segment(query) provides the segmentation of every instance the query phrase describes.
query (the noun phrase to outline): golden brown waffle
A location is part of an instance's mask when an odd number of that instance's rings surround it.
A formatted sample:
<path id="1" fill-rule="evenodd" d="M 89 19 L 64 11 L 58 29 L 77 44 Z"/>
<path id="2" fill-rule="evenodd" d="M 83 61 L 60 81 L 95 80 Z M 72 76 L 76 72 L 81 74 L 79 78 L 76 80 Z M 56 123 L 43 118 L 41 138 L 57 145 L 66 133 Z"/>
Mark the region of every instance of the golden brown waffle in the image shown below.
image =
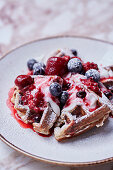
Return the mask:
<path id="1" fill-rule="evenodd" d="M 78 74 L 73 75 L 69 74 L 64 79 L 70 84 L 70 88 L 67 90 L 69 94 L 69 97 L 65 105 L 62 110 L 60 116 L 60 109 L 57 98 L 54 98 L 54 101 L 49 91 L 49 87 L 52 82 L 57 82 L 61 84 L 62 87 L 63 79 L 57 76 L 38 76 L 34 77 L 34 85 L 36 85 L 36 91 L 39 87 L 43 91 L 44 97 L 44 106 L 40 106 L 43 111 L 43 115 L 42 113 L 39 123 L 34 121 L 30 117 L 31 112 L 28 105 L 23 105 L 21 102 L 21 92 L 16 86 L 15 88 L 12 100 L 13 103 L 18 115 L 25 124 L 30 123 L 33 125 L 33 129 L 37 132 L 48 135 L 49 133 L 50 135 L 50 130 L 54 125 L 55 123 L 54 133 L 56 140 L 61 141 L 64 139 L 79 135 L 87 130 L 92 128 L 95 126 L 99 127 L 103 125 L 104 121 L 108 118 L 109 114 L 113 111 L 113 107 L 112 105 L 104 94 L 102 92 L 102 96 L 98 95 L 81 82 L 81 79 L 86 79 L 86 77 L 82 75 Z M 84 98 L 80 98 L 76 95 L 78 91 L 78 87 L 86 92 L 86 97 Z M 34 92 L 31 93 L 35 93 L 35 90 Z"/>
<path id="2" fill-rule="evenodd" d="M 44 106 L 39 107 L 43 110 L 43 114 L 42 114 L 39 122 L 38 123 L 33 121 L 33 120 L 29 118 L 31 113 L 31 118 L 32 116 L 32 114 L 28 106 L 29 105 L 23 105 L 20 103 L 21 97 L 21 92 L 16 86 L 14 93 L 12 100 L 12 101 L 14 104 L 14 106 L 17 111 L 18 116 L 20 117 L 23 122 L 27 124 L 27 123 L 31 123 L 33 125 L 33 129 L 37 132 L 48 135 L 50 132 L 50 130 L 53 126 L 56 120 L 60 114 L 60 108 L 58 104 L 58 100 L 57 98 L 53 100 L 49 91 L 49 87 L 52 82 L 59 82 L 62 86 L 62 79 L 60 77 L 56 76 L 36 76 L 34 79 L 34 85 L 36 85 L 36 89 L 35 90 L 38 90 L 40 87 L 42 92 L 43 90 L 44 96 Z M 35 93 L 35 91 L 34 92 L 31 93 Z M 36 114 L 35 115 L 36 117 Z"/>
<path id="3" fill-rule="evenodd" d="M 56 140 L 60 141 L 64 139 L 79 135 L 80 134 L 93 127 L 96 126 L 98 127 L 103 125 L 104 121 L 108 118 L 109 114 L 113 110 L 112 107 L 108 106 L 110 103 L 109 101 L 103 93 L 102 92 L 102 97 L 99 96 L 95 93 L 89 89 L 85 85 L 80 82 L 80 78 L 83 78 L 84 76 L 77 74 L 79 75 L 75 74 L 77 75 L 73 75 L 70 80 L 72 86 L 68 91 L 70 95 L 68 100 L 61 113 L 61 115 L 56 125 L 56 127 L 54 130 L 54 132 Z M 85 90 L 86 94 L 85 100 L 77 97 L 76 95 L 77 93 L 76 85 L 80 87 Z M 90 102 L 89 103 L 89 104 L 86 103 Z"/>

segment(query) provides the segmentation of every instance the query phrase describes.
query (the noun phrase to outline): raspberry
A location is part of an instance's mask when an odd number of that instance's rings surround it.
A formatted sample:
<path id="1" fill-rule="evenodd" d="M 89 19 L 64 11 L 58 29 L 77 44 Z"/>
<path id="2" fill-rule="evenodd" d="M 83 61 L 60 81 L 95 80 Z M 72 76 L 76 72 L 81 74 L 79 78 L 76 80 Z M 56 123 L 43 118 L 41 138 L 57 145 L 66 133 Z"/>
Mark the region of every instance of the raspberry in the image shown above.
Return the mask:
<path id="1" fill-rule="evenodd" d="M 84 91 L 84 89 L 85 88 L 81 87 L 81 85 L 76 85 L 75 88 L 79 91 Z"/>
<path id="2" fill-rule="evenodd" d="M 62 57 L 52 57 L 48 59 L 45 71 L 46 76 L 47 75 L 55 75 L 62 76 L 68 72 L 67 65 L 68 62 L 70 58 L 69 56 L 64 56 Z"/>
<path id="3" fill-rule="evenodd" d="M 31 101 L 33 98 L 33 96 L 32 96 L 30 91 L 26 91 L 22 97 L 21 98 L 22 103 L 25 105 L 27 105 L 30 99 Z"/>
<path id="4" fill-rule="evenodd" d="M 102 96 L 101 92 L 99 88 L 98 83 L 97 83 L 91 78 L 87 79 L 81 79 L 82 83 L 87 86 L 90 90 L 94 91 L 97 95 Z"/>
<path id="5" fill-rule="evenodd" d="M 44 106 L 44 95 L 41 90 L 40 88 L 35 94 L 35 96 L 33 100 L 35 105 L 38 107 L 40 106 Z"/>
<path id="6" fill-rule="evenodd" d="M 15 85 L 19 87 L 19 89 L 21 89 L 25 87 L 34 83 L 34 79 L 29 75 L 20 75 L 16 78 L 15 83 Z"/>
<path id="7" fill-rule="evenodd" d="M 86 62 L 88 63 L 83 63 L 83 69 L 85 72 L 90 69 L 94 69 L 98 70 L 98 65 L 92 62 Z"/>

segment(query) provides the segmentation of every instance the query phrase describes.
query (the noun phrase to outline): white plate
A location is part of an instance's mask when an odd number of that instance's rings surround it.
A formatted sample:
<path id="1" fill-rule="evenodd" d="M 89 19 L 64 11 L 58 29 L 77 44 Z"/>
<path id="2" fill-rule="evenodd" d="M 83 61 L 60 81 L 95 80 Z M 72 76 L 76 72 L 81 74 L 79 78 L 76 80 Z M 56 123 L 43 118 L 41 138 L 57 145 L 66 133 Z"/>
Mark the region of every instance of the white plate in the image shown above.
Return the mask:
<path id="1" fill-rule="evenodd" d="M 14 85 L 14 81 L 17 75 L 25 73 L 27 69 L 26 63 L 29 58 L 35 58 L 39 59 L 42 54 L 45 55 L 50 52 L 56 49 L 65 47 L 78 49 L 79 56 L 85 60 L 94 61 L 97 63 L 106 65 L 113 64 L 113 45 L 109 43 L 104 42 L 86 38 L 76 37 L 57 37 L 55 38 L 50 38 L 37 41 L 29 43 L 18 48 L 7 54 L 0 62 L 0 129 L 1 139 L 9 145 L 15 149 L 27 155 L 38 159 L 47 161 L 47 162 L 70 165 L 78 165 L 91 164 L 109 161 L 109 160 L 113 160 L 113 119 L 111 118 L 105 123 L 103 127 L 99 128 L 94 128 L 86 133 L 74 138 L 66 140 L 66 142 L 61 143 L 57 142 L 53 136 L 46 138 L 39 136 L 30 129 L 25 129 L 21 127 L 15 119 L 11 116 L 11 112 L 7 106 L 6 101 L 8 97 L 8 92 L 10 88 Z"/>

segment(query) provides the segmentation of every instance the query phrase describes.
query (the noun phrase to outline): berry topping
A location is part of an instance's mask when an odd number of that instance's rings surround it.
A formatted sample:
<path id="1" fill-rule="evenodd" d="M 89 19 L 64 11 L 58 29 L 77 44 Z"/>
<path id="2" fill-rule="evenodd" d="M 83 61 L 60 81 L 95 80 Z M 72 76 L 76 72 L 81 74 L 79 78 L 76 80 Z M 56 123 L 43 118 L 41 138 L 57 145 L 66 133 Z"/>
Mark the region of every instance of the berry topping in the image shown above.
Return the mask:
<path id="1" fill-rule="evenodd" d="M 35 115 L 33 114 L 42 114 L 43 110 L 43 109 L 44 108 L 46 107 L 46 103 L 44 99 L 44 95 L 41 90 L 40 87 L 35 94 L 34 97 L 32 94 L 29 88 L 27 91 L 26 91 L 22 93 L 21 100 L 23 105 L 28 105 L 29 109 L 30 109 L 30 113 L 29 114 L 31 120 Z M 43 106 L 43 108 L 41 107 Z"/>
<path id="2" fill-rule="evenodd" d="M 20 75 L 16 78 L 15 83 L 15 85 L 19 87 L 19 89 L 21 89 L 25 87 L 34 83 L 34 79 L 29 75 Z"/>
<path id="3" fill-rule="evenodd" d="M 39 88 L 37 92 L 35 94 L 33 101 L 35 104 L 35 105 L 39 107 L 39 106 L 43 106 L 44 104 L 44 94 L 42 92 L 40 88 Z"/>
<path id="4" fill-rule="evenodd" d="M 88 79 L 81 79 L 82 83 L 88 87 L 89 89 L 93 91 L 100 96 L 102 95 L 98 85 L 98 83 L 97 83 L 92 79 L 94 78 L 90 78 Z"/>
<path id="5" fill-rule="evenodd" d="M 48 75 L 55 75 L 62 76 L 68 72 L 67 65 L 68 62 L 70 58 L 69 56 L 65 56 L 61 57 L 52 57 L 47 60 L 47 66 L 46 64 L 45 74 Z"/>
<path id="6" fill-rule="evenodd" d="M 33 74 L 36 75 L 44 75 L 45 73 L 45 67 L 44 63 L 38 63 L 40 62 L 36 63 L 35 63 L 33 67 Z"/>
<path id="7" fill-rule="evenodd" d="M 56 82 L 55 82 L 51 84 L 49 88 L 50 92 L 53 96 L 59 96 L 61 93 L 62 92 L 62 88 L 60 84 Z"/>
<path id="8" fill-rule="evenodd" d="M 69 95 L 67 91 L 62 91 L 60 99 L 62 105 L 64 105 L 65 104 L 67 100 Z"/>
<path id="9" fill-rule="evenodd" d="M 85 72 L 91 69 L 99 70 L 98 69 L 98 65 L 92 62 L 88 62 L 83 64 L 83 69 Z"/>
<path id="10" fill-rule="evenodd" d="M 71 49 L 72 54 L 75 56 L 77 56 L 77 51 L 75 49 Z"/>
<path id="11" fill-rule="evenodd" d="M 22 91 L 21 101 L 23 105 L 27 105 L 29 101 L 31 101 L 33 98 L 33 96 L 32 96 L 30 91 L 28 89 L 27 91 L 23 93 Z"/>
<path id="12" fill-rule="evenodd" d="M 82 69 L 82 65 L 81 61 L 77 58 L 73 58 L 69 60 L 68 65 L 68 69 L 70 72 L 79 73 L 80 73 Z"/>
<path id="13" fill-rule="evenodd" d="M 83 98 L 85 98 L 86 94 L 86 92 L 84 91 L 79 91 L 76 93 L 76 97 Z"/>
<path id="14" fill-rule="evenodd" d="M 107 91 L 103 93 L 105 94 L 105 95 L 110 101 L 113 97 L 113 94 L 111 92 Z"/>
<path id="15" fill-rule="evenodd" d="M 29 61 L 28 59 L 27 65 L 29 70 L 32 71 L 33 69 L 33 65 L 38 62 L 34 59 L 30 59 Z"/>
<path id="16" fill-rule="evenodd" d="M 92 69 L 88 70 L 85 74 L 85 76 L 89 79 L 91 77 L 92 77 L 94 81 L 98 82 L 100 79 L 100 75 L 98 71 L 94 69 Z"/>

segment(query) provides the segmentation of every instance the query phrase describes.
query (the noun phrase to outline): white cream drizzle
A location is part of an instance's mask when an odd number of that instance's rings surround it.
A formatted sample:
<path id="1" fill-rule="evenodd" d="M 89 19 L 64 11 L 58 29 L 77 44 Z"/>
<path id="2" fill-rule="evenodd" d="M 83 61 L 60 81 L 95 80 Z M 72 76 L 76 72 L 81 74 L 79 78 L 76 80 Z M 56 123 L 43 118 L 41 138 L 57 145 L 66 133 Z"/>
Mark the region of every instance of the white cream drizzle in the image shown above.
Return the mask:
<path id="1" fill-rule="evenodd" d="M 44 95 L 44 100 L 47 102 L 49 102 L 54 112 L 58 114 L 59 116 L 60 114 L 60 109 L 56 102 L 52 100 L 51 95 L 49 89 L 49 85 L 50 84 L 54 81 L 53 80 L 52 78 L 50 82 L 49 79 L 49 75 L 47 78 L 45 75 L 44 80 L 42 77 L 42 82 L 38 84 L 38 81 L 36 80 L 34 85 L 37 87 L 31 91 L 31 93 L 33 96 L 34 97 L 38 89 L 41 87 L 41 90 Z M 57 76 L 54 76 L 54 78 L 57 78 Z M 49 83 L 48 85 L 48 80 L 49 82 Z M 41 78 L 40 76 L 39 78 Z M 37 77 L 36 78 L 37 80 Z"/>
<path id="2" fill-rule="evenodd" d="M 70 90 L 69 91 L 70 95 L 71 93 L 70 100 L 71 100 L 70 104 L 64 107 L 63 111 L 68 111 L 72 110 L 78 105 L 83 105 L 85 106 L 83 99 L 76 97 L 77 90 L 76 90 L 75 86 L 79 85 L 79 86 L 84 88 L 87 94 L 86 95 L 85 100 L 88 102 L 89 106 L 86 106 L 90 109 L 95 109 L 96 107 L 97 102 L 98 98 L 98 97 L 95 93 L 88 90 L 87 86 L 82 83 L 80 79 L 83 78 L 81 79 L 85 79 L 87 78 L 83 75 L 77 74 L 76 75 L 72 75 L 69 81 L 69 82 L 73 84 L 73 83 L 75 84 L 74 88 L 73 88 Z"/>

